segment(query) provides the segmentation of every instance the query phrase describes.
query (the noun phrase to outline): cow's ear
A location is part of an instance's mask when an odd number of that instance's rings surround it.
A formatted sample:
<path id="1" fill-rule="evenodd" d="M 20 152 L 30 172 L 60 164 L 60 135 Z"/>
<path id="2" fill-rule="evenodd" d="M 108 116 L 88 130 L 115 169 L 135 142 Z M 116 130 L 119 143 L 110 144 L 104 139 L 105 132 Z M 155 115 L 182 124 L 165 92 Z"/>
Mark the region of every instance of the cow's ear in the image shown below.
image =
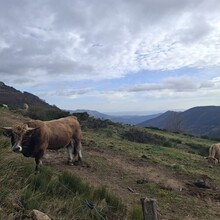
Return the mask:
<path id="1" fill-rule="evenodd" d="M 3 135 L 7 136 L 5 137 L 10 137 L 12 134 L 12 128 L 10 127 L 2 127 L 3 131 Z"/>

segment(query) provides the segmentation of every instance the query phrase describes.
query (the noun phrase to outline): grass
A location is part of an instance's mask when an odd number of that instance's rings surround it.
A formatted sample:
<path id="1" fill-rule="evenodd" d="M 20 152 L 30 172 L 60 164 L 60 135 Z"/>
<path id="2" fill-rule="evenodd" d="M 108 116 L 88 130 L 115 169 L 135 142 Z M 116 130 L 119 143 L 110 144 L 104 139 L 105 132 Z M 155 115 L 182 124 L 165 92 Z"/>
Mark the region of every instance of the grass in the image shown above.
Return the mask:
<path id="1" fill-rule="evenodd" d="M 131 207 L 128 213 L 128 219 L 131 220 L 139 220 L 143 219 L 143 214 L 142 209 L 140 205 L 135 204 L 135 205 L 132 206 L 134 207 Z"/>
<path id="2" fill-rule="evenodd" d="M 131 186 L 138 194 L 127 193 L 126 199 L 129 197 L 129 202 L 121 198 L 106 187 L 100 185 L 94 188 L 77 176 L 68 171 L 58 171 L 53 167 L 43 166 L 39 175 L 33 175 L 34 166 L 33 159 L 24 158 L 19 155 L 10 152 L 8 139 L 0 135 L 0 220 L 5 218 L 13 212 L 19 220 L 35 208 L 47 213 L 54 219 L 92 219 L 126 219 L 131 220 L 142 219 L 142 212 L 139 199 L 144 196 L 151 198 L 155 198 L 157 200 L 159 219 L 217 219 L 217 215 L 218 211 L 215 203 L 219 201 L 210 200 L 210 195 L 202 197 L 198 196 L 187 191 L 176 191 L 164 188 L 159 184 L 150 181 L 146 184 L 140 185 L 136 184 L 137 178 L 146 177 L 125 169 L 119 170 L 118 164 L 112 164 L 109 158 L 102 157 L 102 154 L 92 157 L 86 154 L 86 148 L 93 148 L 99 151 L 106 150 L 113 155 L 119 155 L 129 158 L 128 163 L 134 160 L 141 163 L 146 166 L 150 164 L 155 167 L 177 175 L 175 178 L 181 178 L 191 182 L 202 176 L 206 176 L 217 187 L 220 183 L 220 175 L 218 167 L 211 169 L 208 168 L 207 163 L 203 158 L 207 153 L 209 146 L 214 142 L 207 139 L 202 139 L 190 136 L 152 129 L 142 129 L 139 138 L 142 142 L 146 141 L 145 137 L 152 137 L 160 139 L 157 143 L 148 142 L 144 143 L 139 143 L 122 138 L 123 130 L 128 135 L 131 131 L 129 126 L 121 126 L 115 127 L 113 125 L 97 129 L 87 129 L 83 130 L 83 144 L 87 161 L 96 169 L 95 172 L 97 179 L 108 179 L 108 175 L 115 172 L 120 172 L 121 180 L 119 188 L 124 192 L 127 186 Z M 8 117 L 7 121 L 11 123 L 24 120 L 15 115 L 11 118 L 8 112 Z M 114 184 L 119 182 L 109 179 L 110 184 Z M 4 119 L 0 116 L 0 121 Z M 144 173 L 147 178 L 148 173 Z M 138 132 L 137 128 L 134 132 Z M 145 136 L 145 132 L 149 134 Z"/>
<path id="3" fill-rule="evenodd" d="M 207 161 L 202 157 L 208 154 L 208 150 L 213 141 L 206 139 L 201 139 L 196 137 L 183 135 L 184 134 L 176 134 L 169 132 L 146 129 L 146 132 L 150 132 L 158 136 L 162 136 L 161 140 L 165 140 L 159 144 L 152 144 L 138 143 L 122 139 L 119 135 L 112 137 L 106 135 L 107 129 L 102 134 L 102 129 L 98 132 L 94 133 L 88 130 L 85 135 L 88 142 L 91 140 L 95 143 L 92 147 L 100 149 L 107 148 L 120 154 L 136 158 L 146 158 L 146 160 L 155 163 L 155 166 L 159 166 L 164 167 L 169 170 L 173 170 L 180 175 L 184 175 L 192 181 L 200 178 L 204 176 L 211 179 L 214 185 L 218 186 L 220 183 L 220 175 L 218 175 L 219 171 L 218 166 L 214 169 L 209 169 L 207 165 Z M 180 216 L 189 218 L 208 219 L 216 219 L 217 217 L 213 215 L 211 210 L 207 212 L 207 203 L 199 198 L 191 196 L 187 194 L 179 192 L 175 192 L 160 188 L 160 186 L 150 183 L 144 189 L 142 185 L 141 187 L 136 189 L 144 192 L 149 198 L 157 198 L 158 202 L 159 212 L 163 215 L 167 215 L 164 213 L 171 213 L 169 219 L 180 219 Z M 141 215 L 140 206 L 135 207 L 136 202 L 128 211 L 128 218 L 133 219 L 139 219 Z M 132 185 L 131 180 L 128 184 Z M 130 179 L 131 176 L 127 175 Z"/>
<path id="4" fill-rule="evenodd" d="M 72 219 L 73 217 L 81 219 L 100 219 L 100 215 L 105 219 L 112 219 L 112 216 L 120 216 L 126 214 L 126 208 L 119 198 L 111 193 L 103 187 L 99 188 L 93 188 L 76 176 L 67 171 L 61 172 L 60 174 L 56 174 L 51 168 L 44 166 L 41 168 L 41 172 L 36 176 L 33 172 L 33 164 L 28 159 L 21 162 L 21 158 L 16 155 L 12 161 L 10 161 L 9 153 L 8 149 L 0 148 L 0 154 L 4 159 L 0 161 L 0 207 L 7 214 L 14 212 L 17 218 L 21 218 L 24 214 L 28 214 L 33 209 L 38 209 L 47 213 L 50 213 L 54 219 Z M 88 207 L 90 203 L 94 207 Z M 103 204 L 103 200 L 105 200 L 104 206 Z M 101 203 L 101 210 L 99 207 Z M 5 164 L 9 164 L 6 167 Z"/>

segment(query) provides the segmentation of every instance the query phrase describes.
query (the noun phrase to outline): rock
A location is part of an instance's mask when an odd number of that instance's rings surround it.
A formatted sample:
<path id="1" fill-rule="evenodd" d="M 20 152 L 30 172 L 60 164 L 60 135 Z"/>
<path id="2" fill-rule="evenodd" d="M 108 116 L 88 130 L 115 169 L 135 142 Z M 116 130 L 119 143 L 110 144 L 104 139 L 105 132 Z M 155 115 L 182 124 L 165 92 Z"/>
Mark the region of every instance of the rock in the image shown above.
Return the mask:
<path id="1" fill-rule="evenodd" d="M 34 220 L 51 220 L 51 218 L 49 216 L 42 212 L 35 209 L 33 211 L 32 209 L 31 216 Z"/>
<path id="2" fill-rule="evenodd" d="M 195 185 L 200 188 L 204 188 L 209 189 L 211 188 L 209 183 L 207 181 L 200 179 L 202 180 L 196 180 L 198 181 L 194 182 L 194 186 Z"/>
<path id="3" fill-rule="evenodd" d="M 148 181 L 144 179 L 140 179 L 135 182 L 138 184 L 146 184 L 147 182 Z"/>

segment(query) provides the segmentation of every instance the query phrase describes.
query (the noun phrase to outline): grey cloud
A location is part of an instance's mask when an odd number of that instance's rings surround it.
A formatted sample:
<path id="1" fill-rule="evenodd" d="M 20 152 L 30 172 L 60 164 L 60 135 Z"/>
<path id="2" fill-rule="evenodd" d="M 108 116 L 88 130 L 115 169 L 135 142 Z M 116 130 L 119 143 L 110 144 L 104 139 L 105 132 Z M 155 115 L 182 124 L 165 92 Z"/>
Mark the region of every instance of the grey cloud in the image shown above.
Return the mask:
<path id="1" fill-rule="evenodd" d="M 185 43 L 194 43 L 194 42 L 199 40 L 202 39 L 208 35 L 214 30 L 212 26 L 201 16 L 201 15 L 197 17 L 193 17 L 190 19 L 190 23 L 188 27 L 183 27 L 183 28 L 180 33 L 180 40 Z"/>
<path id="2" fill-rule="evenodd" d="M 69 97 L 75 96 L 82 95 L 86 94 L 92 91 L 90 88 L 87 88 L 83 89 L 73 90 L 59 91 L 54 94 L 58 96 L 63 96 L 68 98 Z"/>
<path id="3" fill-rule="evenodd" d="M 143 84 L 141 85 L 137 85 L 132 88 L 128 89 L 129 92 L 138 92 L 149 91 L 153 91 L 160 90 L 164 89 L 162 85 L 156 84 Z M 125 89 L 120 89 L 123 90 L 127 90 Z"/>
<path id="4" fill-rule="evenodd" d="M 30 80 L 40 80 L 35 75 L 39 70 L 42 74 L 42 77 L 57 76 L 73 75 L 72 79 L 87 77 L 93 79 L 100 76 L 108 73 L 107 78 L 124 76 L 127 72 L 136 71 L 150 67 L 144 66 L 138 67 L 138 60 L 130 63 L 131 57 L 125 59 L 126 55 L 135 51 L 130 44 L 145 37 L 147 33 L 151 33 L 152 27 L 159 30 L 164 28 L 168 28 L 175 24 L 175 20 L 187 13 L 195 13 L 198 19 L 194 19 L 192 25 L 182 30 L 179 36 L 183 42 L 197 40 L 202 36 L 206 36 L 212 29 L 209 23 L 204 19 L 200 25 L 200 19 L 202 14 L 206 15 L 212 9 L 216 12 L 220 5 L 217 0 L 204 1 L 198 0 L 165 0 L 141 0 L 137 1 L 131 0 L 110 0 L 112 1 L 94 0 L 89 1 L 83 0 L 67 0 L 63 1 L 45 0 L 32 1 L 24 0 L 15 1 L 13 0 L 0 0 L 0 43 L 2 39 L 9 47 L 0 49 L 0 76 L 9 75 L 21 83 Z M 149 49 L 146 51 L 146 57 L 143 57 L 143 63 L 154 63 L 147 60 Z M 157 85 L 148 85 L 149 89 L 157 89 Z M 68 36 L 71 33 L 75 34 L 76 38 Z M 122 61 L 125 63 L 123 67 L 119 68 Z M 173 86 L 171 81 L 166 83 L 168 85 Z M 97 48 L 91 45 L 103 45 Z M 136 54 L 131 54 L 134 61 Z M 152 42 L 145 42 L 150 45 Z M 125 52 L 121 54 L 124 49 Z"/>
<path id="5" fill-rule="evenodd" d="M 197 83 L 195 83 L 194 79 L 187 77 L 172 77 L 174 78 L 169 78 L 163 81 L 164 88 L 166 89 L 170 89 L 178 92 L 187 91 L 192 91 L 197 89 Z"/>
<path id="6" fill-rule="evenodd" d="M 206 82 L 202 82 L 199 87 L 200 88 L 211 88 L 215 86 L 215 83 L 211 82 L 212 81 L 208 81 Z"/>
<path id="7" fill-rule="evenodd" d="M 159 91 L 168 90 L 176 92 L 187 92 L 196 91 L 201 88 L 210 88 L 214 86 L 214 84 L 209 81 L 207 82 L 196 82 L 194 78 L 184 77 L 172 77 L 174 78 L 169 78 L 160 82 L 161 83 L 155 84 L 145 84 L 135 85 L 134 87 L 127 89 L 122 89 L 120 90 L 125 90 L 129 92 L 140 92 L 155 91 Z"/>

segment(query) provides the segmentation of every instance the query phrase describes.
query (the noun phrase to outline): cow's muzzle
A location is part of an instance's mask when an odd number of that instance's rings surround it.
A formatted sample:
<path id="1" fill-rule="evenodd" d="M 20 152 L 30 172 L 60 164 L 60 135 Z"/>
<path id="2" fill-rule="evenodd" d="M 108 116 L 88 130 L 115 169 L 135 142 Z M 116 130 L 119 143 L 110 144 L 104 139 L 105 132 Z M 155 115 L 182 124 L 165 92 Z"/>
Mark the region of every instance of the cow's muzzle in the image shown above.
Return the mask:
<path id="1" fill-rule="evenodd" d="M 22 147 L 20 146 L 13 146 L 12 150 L 15 152 L 21 152 L 22 151 Z"/>

